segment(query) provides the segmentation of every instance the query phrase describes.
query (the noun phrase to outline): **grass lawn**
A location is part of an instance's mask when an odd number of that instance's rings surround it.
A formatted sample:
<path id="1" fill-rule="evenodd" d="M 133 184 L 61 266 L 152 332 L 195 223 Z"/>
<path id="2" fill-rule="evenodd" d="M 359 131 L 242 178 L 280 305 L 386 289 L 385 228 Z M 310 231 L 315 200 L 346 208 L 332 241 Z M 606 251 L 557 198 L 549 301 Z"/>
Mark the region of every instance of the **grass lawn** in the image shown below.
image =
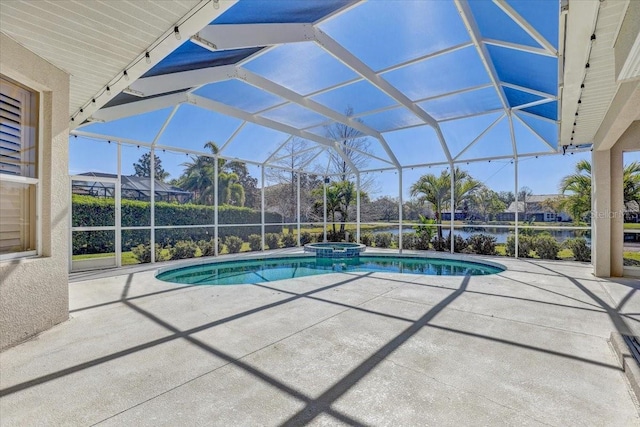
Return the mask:
<path id="1" fill-rule="evenodd" d="M 81 260 L 114 257 L 116 253 L 100 253 L 98 254 L 89 254 L 73 255 L 72 260 L 76 261 Z M 122 265 L 133 265 L 139 263 L 131 251 L 122 252 Z"/>
<path id="2" fill-rule="evenodd" d="M 640 252 L 624 252 L 623 254 L 623 258 L 628 259 L 634 260 L 640 262 Z"/>

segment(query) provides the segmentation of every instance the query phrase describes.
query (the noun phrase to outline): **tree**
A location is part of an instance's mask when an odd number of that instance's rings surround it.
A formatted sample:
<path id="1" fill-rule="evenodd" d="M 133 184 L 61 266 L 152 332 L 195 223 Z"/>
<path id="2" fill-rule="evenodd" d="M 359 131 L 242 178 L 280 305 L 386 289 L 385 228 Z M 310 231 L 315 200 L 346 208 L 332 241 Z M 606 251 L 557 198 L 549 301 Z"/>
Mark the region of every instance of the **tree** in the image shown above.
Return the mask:
<path id="1" fill-rule="evenodd" d="M 506 207 L 508 207 L 515 201 L 515 197 L 512 191 L 501 191 L 497 193 L 498 198 L 504 203 Z"/>
<path id="2" fill-rule="evenodd" d="M 575 172 L 563 178 L 560 185 L 560 191 L 564 194 L 568 194 L 566 198 L 562 200 L 561 207 L 569 213 L 575 222 L 580 222 L 591 209 L 591 164 L 586 160 L 581 160 L 575 166 Z"/>
<path id="3" fill-rule="evenodd" d="M 226 163 L 224 167 L 237 175 L 237 182 L 243 189 L 245 202 L 241 205 L 255 209 L 261 209 L 261 193 L 258 187 L 258 179 L 251 176 L 245 163 L 234 161 L 230 162 Z"/>
<path id="4" fill-rule="evenodd" d="M 269 207 L 274 208 L 283 215 L 284 221 L 290 223 L 294 222 L 297 216 L 297 182 L 300 171 L 312 158 L 317 153 L 308 149 L 312 146 L 310 142 L 296 137 L 293 137 L 283 146 L 277 152 L 278 157 L 272 164 L 284 167 L 282 168 L 274 167 L 265 169 L 265 175 L 268 180 L 276 184 L 269 187 Z M 308 199 L 301 195 L 301 204 L 308 203 Z M 301 192 L 303 189 L 303 175 L 301 175 Z M 306 206 L 301 206 L 301 212 L 307 210 Z M 291 233 L 293 227 L 289 225 L 289 230 Z"/>
<path id="5" fill-rule="evenodd" d="M 483 186 L 475 192 L 471 198 L 473 208 L 482 218 L 486 222 L 492 220 L 498 213 L 503 212 L 507 207 L 496 192 L 484 186 Z"/>
<path id="6" fill-rule="evenodd" d="M 575 172 L 563 178 L 560 184 L 560 191 L 567 196 L 560 201 L 560 207 L 568 212 L 572 217 L 575 223 L 585 219 L 591 209 L 591 185 L 592 181 L 591 170 L 591 164 L 586 160 L 582 160 L 575 164 Z M 623 168 L 623 195 L 624 201 L 636 201 L 640 203 L 640 162 L 634 161 Z"/>
<path id="7" fill-rule="evenodd" d="M 180 187 L 186 190 L 194 193 L 194 199 L 196 203 L 207 204 L 213 204 L 214 199 L 215 181 L 215 158 L 210 156 L 192 156 L 191 161 L 183 164 L 185 168 L 184 173 L 178 181 Z M 218 158 L 218 204 L 229 204 L 237 206 L 244 206 L 245 200 L 245 194 L 243 186 L 239 182 L 239 176 L 230 168 L 231 162 Z M 214 142 L 208 142 L 203 146 L 209 149 L 214 155 L 218 153 L 218 148 Z"/>
<path id="8" fill-rule="evenodd" d="M 337 142 L 342 154 L 335 150 L 330 150 L 329 173 L 338 175 L 340 181 L 348 181 L 349 175 L 357 172 L 351 170 L 345 158 L 348 158 L 351 163 L 359 170 L 364 170 L 368 166 L 370 159 L 368 155 L 371 151 L 370 147 L 371 143 L 370 139 L 359 131 L 347 125 L 340 123 L 334 123 L 333 125 L 325 127 L 325 133 L 327 138 Z M 375 174 L 366 174 L 361 176 L 360 185 L 361 190 L 370 193 L 374 191 L 375 183 Z M 349 117 L 353 116 L 353 107 L 348 107 L 345 111 L 344 115 Z M 356 118 L 355 121 L 362 122 L 360 119 Z"/>
<path id="9" fill-rule="evenodd" d="M 151 177 L 151 156 L 150 152 L 146 152 L 139 158 L 137 162 L 133 164 L 135 172 L 135 176 L 142 177 Z M 154 156 L 155 179 L 159 181 L 164 182 L 168 178 L 170 174 L 163 169 L 161 160 L 158 156 Z"/>
<path id="10" fill-rule="evenodd" d="M 342 235 L 345 231 L 345 225 L 349 218 L 349 207 L 355 200 L 356 193 L 354 184 L 349 181 L 339 181 L 326 184 L 326 205 L 327 213 L 332 223 L 333 234 L 336 234 L 336 217 L 339 213 L 340 225 L 340 232 Z M 319 211 L 323 208 L 324 190 L 321 186 L 312 191 L 316 199 L 315 208 Z"/>
<path id="11" fill-rule="evenodd" d="M 417 182 L 410 187 L 410 193 L 412 197 L 416 197 L 423 203 L 427 203 L 431 204 L 434 210 L 437 224 L 441 224 L 442 220 L 442 212 L 444 208 L 450 207 L 451 215 L 454 215 L 455 209 L 460 206 L 481 186 L 481 183 L 473 178 L 466 172 L 456 167 L 454 174 L 454 205 L 451 209 L 451 178 L 449 170 L 443 170 L 439 176 L 432 174 L 427 174 L 420 177 Z M 438 227 L 438 237 L 442 239 L 442 227 Z"/>

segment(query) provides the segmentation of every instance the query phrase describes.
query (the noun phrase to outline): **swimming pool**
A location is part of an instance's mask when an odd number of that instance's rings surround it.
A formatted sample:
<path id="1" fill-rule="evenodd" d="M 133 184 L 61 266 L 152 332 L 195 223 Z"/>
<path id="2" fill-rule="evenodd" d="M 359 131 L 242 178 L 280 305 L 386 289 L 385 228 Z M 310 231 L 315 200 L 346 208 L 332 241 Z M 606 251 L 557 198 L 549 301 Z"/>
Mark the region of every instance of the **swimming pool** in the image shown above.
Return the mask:
<path id="1" fill-rule="evenodd" d="M 361 256 L 357 258 L 319 258 L 306 256 L 305 257 L 265 258 L 211 263 L 188 266 L 161 271 L 155 276 L 160 280 L 176 283 L 198 285 L 229 285 L 259 283 L 339 272 L 376 272 L 433 275 L 462 276 L 467 275 L 485 275 L 499 273 L 505 269 L 495 266 L 462 260 L 449 259 L 378 256 Z"/>

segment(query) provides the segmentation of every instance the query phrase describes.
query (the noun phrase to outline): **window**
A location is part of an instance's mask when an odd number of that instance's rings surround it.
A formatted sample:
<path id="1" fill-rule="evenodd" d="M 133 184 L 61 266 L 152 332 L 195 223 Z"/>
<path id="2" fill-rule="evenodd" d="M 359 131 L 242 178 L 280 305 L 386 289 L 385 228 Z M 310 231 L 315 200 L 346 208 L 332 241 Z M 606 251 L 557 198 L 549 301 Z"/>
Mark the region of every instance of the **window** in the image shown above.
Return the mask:
<path id="1" fill-rule="evenodd" d="M 37 162 L 37 95 L 0 75 L 0 246 L 0 260 L 18 257 L 35 255 L 37 247 L 36 204 L 39 184 Z"/>

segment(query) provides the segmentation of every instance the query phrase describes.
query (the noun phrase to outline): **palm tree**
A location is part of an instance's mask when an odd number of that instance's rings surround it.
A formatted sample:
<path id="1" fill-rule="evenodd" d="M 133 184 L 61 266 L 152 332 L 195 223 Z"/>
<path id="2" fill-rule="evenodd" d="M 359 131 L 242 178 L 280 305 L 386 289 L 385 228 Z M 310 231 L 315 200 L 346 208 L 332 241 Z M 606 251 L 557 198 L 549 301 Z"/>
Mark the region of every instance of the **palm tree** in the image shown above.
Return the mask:
<path id="1" fill-rule="evenodd" d="M 560 191 L 568 196 L 560 201 L 560 208 L 564 209 L 571 215 L 575 222 L 582 220 L 591 211 L 591 190 L 592 186 L 591 165 L 588 160 L 582 160 L 575 164 L 575 172 L 563 178 L 560 185 Z M 630 201 L 634 200 L 640 202 L 640 163 L 635 161 L 623 167 L 623 185 L 624 201 Z"/>
<path id="2" fill-rule="evenodd" d="M 215 158 L 207 156 L 192 156 L 191 161 L 182 164 L 185 168 L 184 173 L 178 181 L 179 186 L 184 189 L 194 193 L 194 200 L 198 203 L 212 205 L 214 200 Z M 232 204 L 238 206 L 244 206 L 245 200 L 245 194 L 244 189 L 240 183 L 238 175 L 229 169 L 230 164 L 224 159 L 218 159 L 218 204 Z M 207 142 L 204 147 L 210 150 L 212 154 L 217 154 L 219 150 L 215 143 L 211 142 Z"/>
<path id="3" fill-rule="evenodd" d="M 451 201 L 451 179 L 449 170 L 443 170 L 439 176 L 431 174 L 423 175 L 410 188 L 410 193 L 412 197 L 418 197 L 419 202 L 431 204 L 435 213 L 437 225 L 442 223 L 442 212 L 444 208 L 450 207 Z M 450 215 L 454 215 L 455 209 L 463 204 L 466 199 L 477 190 L 481 188 L 482 184 L 470 176 L 468 172 L 462 170 L 456 167 L 454 174 L 454 205 Z M 442 239 L 442 228 L 438 226 L 438 237 Z"/>

